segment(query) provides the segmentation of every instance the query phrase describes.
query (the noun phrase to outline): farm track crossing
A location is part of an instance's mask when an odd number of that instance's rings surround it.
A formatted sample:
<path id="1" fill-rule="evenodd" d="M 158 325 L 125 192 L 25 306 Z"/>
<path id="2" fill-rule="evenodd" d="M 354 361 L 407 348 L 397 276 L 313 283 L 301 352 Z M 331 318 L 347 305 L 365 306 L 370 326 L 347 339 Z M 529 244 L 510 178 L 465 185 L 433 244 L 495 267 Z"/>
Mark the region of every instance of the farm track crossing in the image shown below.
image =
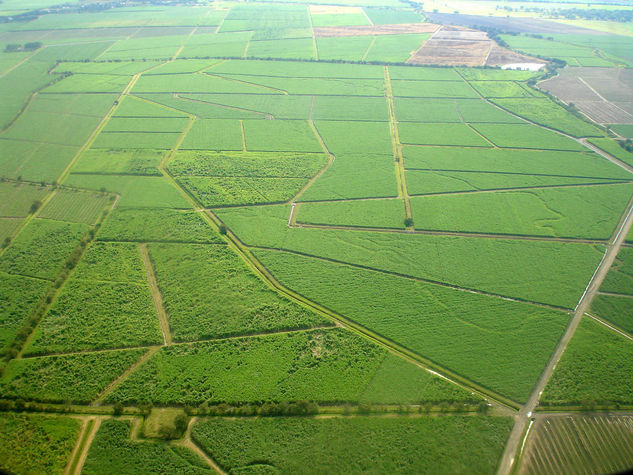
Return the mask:
<path id="1" fill-rule="evenodd" d="M 190 449 L 196 453 L 214 470 L 221 475 L 226 475 L 226 472 L 204 451 L 192 440 L 191 435 L 191 429 L 198 419 L 197 417 L 192 417 L 189 422 L 181 445 Z"/>
<path id="2" fill-rule="evenodd" d="M 633 223 L 633 205 L 630 203 L 608 245 L 603 258 L 592 277 L 574 311 L 573 316 L 563 336 L 557 345 L 546 367 L 542 373 L 527 402 L 517 414 L 515 424 L 508 440 L 505 451 L 497 472 L 500 475 L 510 474 L 521 443 L 523 433 L 528 422 L 538 404 L 542 393 L 550 379 L 568 344 L 571 340 L 582 319 L 611 267 Z"/>

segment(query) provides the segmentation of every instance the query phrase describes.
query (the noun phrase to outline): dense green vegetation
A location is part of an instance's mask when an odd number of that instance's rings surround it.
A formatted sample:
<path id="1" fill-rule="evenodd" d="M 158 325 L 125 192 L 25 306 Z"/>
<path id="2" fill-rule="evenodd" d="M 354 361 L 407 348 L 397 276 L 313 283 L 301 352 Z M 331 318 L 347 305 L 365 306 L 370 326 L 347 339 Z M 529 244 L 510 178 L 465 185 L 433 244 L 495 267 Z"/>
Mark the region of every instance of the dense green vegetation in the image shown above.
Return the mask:
<path id="1" fill-rule="evenodd" d="M 59 474 L 63 473 L 78 435 L 80 424 L 79 420 L 67 417 L 3 413 L 0 416 L 0 451 L 1 467 L 14 473 L 36 473 Z"/>
<path id="2" fill-rule="evenodd" d="M 617 326 L 630 333 L 633 333 L 633 307 L 630 296 L 624 296 L 622 297 L 606 295 L 598 295 L 593 299 L 591 306 L 591 310 L 594 314 L 607 321 Z"/>
<path id="3" fill-rule="evenodd" d="M 200 420 L 193 428 L 192 437 L 225 469 L 237 474 L 248 469 L 268 473 L 272 471 L 318 473 L 331 470 L 349 473 L 457 473 L 466 471 L 470 473 L 491 473 L 500 455 L 512 422 L 507 418 L 479 416 L 473 417 L 453 417 L 389 418 L 361 417 L 350 418 L 303 419 L 276 418 Z"/>
<path id="4" fill-rule="evenodd" d="M 243 261 L 228 247 L 221 245 L 196 245 L 150 244 L 149 251 L 155 267 L 158 284 L 164 298 L 164 304 L 170 319 L 170 324 L 175 341 L 186 341 L 310 327 L 329 323 L 306 308 L 283 298 L 267 287 L 251 272 Z"/>
<path id="5" fill-rule="evenodd" d="M 633 351 L 633 342 L 626 338 L 613 332 L 591 319 L 585 317 L 568 346 L 542 396 L 541 404 L 545 406 L 574 405 L 590 408 L 596 405 L 603 406 L 623 404 L 629 405 L 633 403 L 630 384 L 633 361 L 630 356 Z"/>

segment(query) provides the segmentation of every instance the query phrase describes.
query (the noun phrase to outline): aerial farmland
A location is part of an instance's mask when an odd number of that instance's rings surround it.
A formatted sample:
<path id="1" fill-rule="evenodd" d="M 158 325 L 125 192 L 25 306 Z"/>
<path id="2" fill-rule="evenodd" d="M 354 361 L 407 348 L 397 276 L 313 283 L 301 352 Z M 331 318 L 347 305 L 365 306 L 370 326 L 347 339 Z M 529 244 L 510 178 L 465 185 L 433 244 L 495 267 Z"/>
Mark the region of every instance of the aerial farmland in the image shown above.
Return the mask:
<path id="1" fill-rule="evenodd" d="M 0 6 L 0 470 L 1 474 L 317 474 L 362 473 L 489 474 L 614 473 L 633 468 L 633 7 L 633 2 L 586 3 L 363 0 L 272 2 L 210 2 L 4 0 Z"/>

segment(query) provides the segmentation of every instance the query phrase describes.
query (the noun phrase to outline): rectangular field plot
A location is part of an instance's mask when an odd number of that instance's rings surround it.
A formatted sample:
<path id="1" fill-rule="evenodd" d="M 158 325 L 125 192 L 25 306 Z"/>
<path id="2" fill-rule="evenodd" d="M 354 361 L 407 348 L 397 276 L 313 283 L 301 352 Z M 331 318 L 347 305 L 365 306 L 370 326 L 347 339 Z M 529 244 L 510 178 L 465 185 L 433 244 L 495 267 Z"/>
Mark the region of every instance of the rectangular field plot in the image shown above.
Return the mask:
<path id="1" fill-rule="evenodd" d="M 44 89 L 43 93 L 121 93 L 130 81 L 131 77 L 129 76 L 107 75 L 77 74 L 66 78 Z"/>
<path id="2" fill-rule="evenodd" d="M 40 401 L 61 403 L 67 401 L 78 403 L 87 403 L 94 399 L 113 381 L 144 354 L 148 350 L 140 349 L 132 349 L 60 356 L 50 356 L 16 359 L 10 361 L 0 379 L 0 389 L 6 397 Z"/>
<path id="3" fill-rule="evenodd" d="M 402 199 L 391 199 L 389 200 L 373 200 L 339 201 L 315 203 L 304 203 L 296 209 L 295 213 L 297 223 L 362 227 L 395 228 L 404 229 L 404 205 Z"/>
<path id="4" fill-rule="evenodd" d="M 533 97 L 535 94 L 531 91 L 521 86 L 521 84 L 511 81 L 499 81 L 489 80 L 487 81 L 470 81 L 470 84 L 483 96 L 487 98 L 523 97 Z"/>
<path id="5" fill-rule="evenodd" d="M 530 175 L 543 175 L 567 177 L 606 179 L 617 179 L 630 180 L 633 175 L 595 153 L 591 152 L 580 153 L 574 152 L 562 152 L 504 149 L 481 149 L 471 148 L 467 149 L 435 147 L 431 148 L 409 147 L 404 147 L 405 167 L 409 169 L 498 173 Z"/>
<path id="6" fill-rule="evenodd" d="M 415 197 L 411 201 L 416 228 L 420 229 L 477 233 L 529 235 L 599 239 L 607 240 L 613 232 L 633 192 L 633 186 L 628 184 L 603 185 L 538 189 L 519 191 L 502 191 L 490 193 L 471 193 L 454 195 Z"/>
<path id="7" fill-rule="evenodd" d="M 34 202 L 43 200 L 50 191 L 50 188 L 40 186 L 18 183 L 0 182 L 0 217 L 24 217 L 31 212 L 31 208 Z"/>
<path id="8" fill-rule="evenodd" d="M 309 62 L 297 62 L 283 61 L 275 62 L 275 74 L 271 73 L 270 64 L 260 61 L 252 61 L 228 60 L 213 68 L 214 73 L 243 75 L 268 76 L 299 78 L 337 78 L 360 79 L 378 79 L 382 81 L 384 77 L 384 69 L 380 66 L 370 65 L 340 64 Z"/>
<path id="9" fill-rule="evenodd" d="M 89 149 L 82 154 L 79 160 L 72 168 L 73 173 L 96 174 L 156 175 L 155 176 L 161 175 L 157 167 L 165 154 L 165 150 L 142 149 Z"/>
<path id="10" fill-rule="evenodd" d="M 41 211 L 38 216 L 42 218 L 93 225 L 107 206 L 115 199 L 112 195 L 92 193 L 83 191 L 67 190 L 62 189 L 56 191 L 54 195 Z"/>
<path id="11" fill-rule="evenodd" d="M 214 243 L 224 242 L 221 238 L 202 218 L 198 212 L 155 208 L 123 208 L 113 210 L 106 219 L 97 237 L 98 240 L 109 241 L 162 242 L 181 242 Z"/>
<path id="12" fill-rule="evenodd" d="M 320 60 L 333 60 L 356 61 L 361 61 L 374 40 L 372 36 L 364 36 L 352 37 L 325 37 L 316 39 L 318 54 Z"/>
<path id="13" fill-rule="evenodd" d="M 521 475 L 531 474 L 564 473 L 572 474 L 585 472 L 600 473 L 617 473 L 633 466 L 633 455 L 629 449 L 633 444 L 633 420 L 630 416 L 608 415 L 587 415 L 580 414 L 571 416 L 552 416 L 537 419 L 531 431 L 521 459 L 521 464 L 517 473 Z"/>
<path id="14" fill-rule="evenodd" d="M 169 169 L 174 175 L 209 176 L 274 177 L 301 178 L 309 178 L 315 175 L 327 162 L 327 155 L 314 153 L 270 152 L 216 152 L 202 151 L 198 152 L 178 151 L 169 164 Z"/>
<path id="15" fill-rule="evenodd" d="M 494 103 L 511 112 L 527 119 L 531 121 L 545 126 L 571 135 L 575 137 L 599 137 L 604 136 L 604 132 L 586 121 L 575 116 L 550 100 L 545 98 L 520 99 L 508 98 L 494 99 Z"/>
<path id="16" fill-rule="evenodd" d="M 34 219 L 28 225 L 13 241 L 0 258 L 0 270 L 13 274 L 19 274 L 53 280 L 61 269 L 64 262 L 79 243 L 82 237 L 88 230 L 89 226 L 82 224 L 74 224 L 42 219 Z"/>
<path id="17" fill-rule="evenodd" d="M 280 91 L 250 83 L 248 80 L 240 81 L 227 79 L 217 76 L 201 73 L 195 73 L 193 74 L 161 75 L 143 75 L 135 84 L 132 90 L 134 94 L 145 93 L 165 93 L 169 94 L 178 93 L 249 93 L 253 94 L 264 93 L 282 93 Z"/>
<path id="18" fill-rule="evenodd" d="M 592 301 L 591 306 L 591 313 L 628 332 L 633 334 L 633 298 L 627 295 L 623 296 L 605 295 L 598 294 Z"/>
<path id="19" fill-rule="evenodd" d="M 529 305 L 470 293 L 368 270 L 282 252 L 256 251 L 256 255 L 281 283 L 303 295 L 388 338 L 473 381 L 517 401 L 524 401 L 545 365 L 568 320 L 566 314 Z M 329 279 L 320 279 L 320 275 L 327 275 Z"/>
<path id="20" fill-rule="evenodd" d="M 288 228 L 289 204 L 246 208 L 217 209 L 216 213 L 231 230 L 247 245 L 283 249 L 414 277 L 435 282 L 442 282 L 457 286 L 571 309 L 576 305 L 604 254 L 604 247 L 581 243 L 553 242 L 499 238 L 495 239 L 403 233 L 365 232 L 359 233 L 328 229 Z M 471 264 L 465 267 L 465 260 Z"/>
<path id="21" fill-rule="evenodd" d="M 5 239 L 10 238 L 15 234 L 22 224 L 23 220 L 22 218 L 16 218 L 12 217 L 10 218 L 0 218 L 0 243 L 5 243 Z"/>
<path id="22" fill-rule="evenodd" d="M 186 209 L 190 208 L 190 204 L 174 186 L 162 177 L 113 175 L 70 174 L 66 184 L 77 187 L 111 192 L 120 194 L 120 198 L 117 203 L 117 207 L 128 207 L 171 208 Z"/>
<path id="23" fill-rule="evenodd" d="M 388 35 L 376 36 L 373 44 L 365 55 L 365 61 L 373 61 L 393 63 L 404 62 L 418 49 L 429 36 L 428 34 L 403 34 L 401 35 Z"/>
<path id="24" fill-rule="evenodd" d="M 246 57 L 270 58 L 289 59 L 287 58 L 311 59 L 315 59 L 315 51 L 312 38 L 297 38 L 295 39 L 269 40 L 255 41 L 251 40 L 246 51 Z"/>
<path id="25" fill-rule="evenodd" d="M 151 118 L 145 117 L 141 118 L 113 117 L 108 122 L 102 132 L 155 132 L 159 133 L 182 132 L 186 127 L 188 120 L 187 118 Z"/>
<path id="26" fill-rule="evenodd" d="M 608 179 L 594 178 L 570 177 L 516 174 L 508 174 L 493 172 L 488 173 L 451 171 L 409 170 L 406 173 L 408 194 L 413 195 L 420 195 L 466 191 L 498 190 L 524 188 L 537 188 L 587 184 L 585 185 L 612 183 L 618 183 Z"/>
<path id="27" fill-rule="evenodd" d="M 323 139 L 329 151 L 338 156 L 338 154 L 383 154 L 390 155 L 393 153 L 390 133 L 389 124 L 382 122 L 329 121 L 321 121 L 315 123 L 316 128 Z"/>
<path id="28" fill-rule="evenodd" d="M 140 252 L 138 244 L 134 243 L 122 243 L 96 242 L 91 245 L 85 253 L 73 273 L 72 279 L 84 281 L 106 281 L 111 282 L 145 284 L 147 280 L 146 272 Z"/>
<path id="29" fill-rule="evenodd" d="M 403 402 L 415 396 L 418 401 L 434 401 L 475 402 L 480 399 L 468 391 L 443 380 L 412 364 L 389 355 L 385 350 L 342 329 L 293 332 L 286 335 L 266 335 L 213 342 L 173 346 L 162 350 L 109 397 L 110 400 L 137 401 L 148 390 L 152 398 L 165 404 L 184 403 L 198 405 L 202 400 L 214 404 L 223 402 L 234 403 L 261 401 L 289 401 L 306 400 L 322 402 L 357 401 L 367 397 L 383 402 L 392 401 Z M 388 384 L 389 380 L 397 380 L 404 391 L 399 394 L 389 389 L 377 394 L 374 383 Z M 194 390 L 184 390 L 187 381 L 195 381 Z M 172 378 L 172 384 L 167 384 L 165 376 Z M 384 376 L 390 368 L 394 373 Z"/>
<path id="30" fill-rule="evenodd" d="M 394 164 L 392 154 L 372 155 L 349 153 L 337 153 L 336 158 L 328 168 L 300 197 L 300 201 L 334 200 L 377 197 L 394 197 L 398 195 Z"/>
<path id="31" fill-rule="evenodd" d="M 588 404 L 592 406 L 607 407 L 621 405 L 629 406 L 633 404 L 633 395 L 631 377 L 633 370 L 633 342 L 589 318 L 584 317 L 563 355 L 542 395 L 540 404 L 544 407 L 557 406 L 584 406 Z"/>
<path id="32" fill-rule="evenodd" d="M 55 181 L 75 155 L 79 147 L 5 139 L 0 141 L 0 172 L 5 176 L 15 179 L 21 177 L 25 180 L 39 181 L 43 180 L 49 183 Z"/>
<path id="33" fill-rule="evenodd" d="M 458 112 L 455 99 L 439 99 L 417 98 L 394 98 L 395 114 L 399 122 L 438 122 L 457 123 L 462 122 Z"/>
<path id="34" fill-rule="evenodd" d="M 178 104 L 174 103 L 175 107 L 194 113 L 202 118 L 271 119 L 309 119 L 313 98 L 309 96 L 298 96 L 275 94 L 202 94 L 185 93 L 178 96 Z"/>
<path id="35" fill-rule="evenodd" d="M 489 147 L 492 145 L 466 124 L 441 124 L 433 123 L 429 124 L 409 123 L 405 123 L 398 124 L 401 142 L 405 144 L 430 145 L 454 145 L 474 147 Z"/>
<path id="36" fill-rule="evenodd" d="M 303 328 L 327 324 L 325 320 L 303 307 L 284 299 L 264 285 L 246 266 L 240 258 L 225 246 L 207 245 L 150 244 L 149 249 L 155 268 L 158 285 L 163 293 L 165 309 L 169 315 L 170 323 L 175 341 L 183 341 L 280 330 Z"/>
<path id="37" fill-rule="evenodd" d="M 76 443 L 80 431 L 81 421 L 75 418 L 44 415 L 35 415 L 4 413 L 0 417 L 0 457 L 3 467 L 13 473 L 63 473 Z"/>
<path id="38" fill-rule="evenodd" d="M 141 440 L 131 440 L 132 424 L 129 420 L 107 419 L 102 422 L 90 447 L 82 472 L 87 475 L 101 474 L 105 466 L 110 471 L 121 474 L 140 473 L 158 473 L 165 470 L 175 473 L 203 475 L 211 473 L 211 469 L 201 457 L 186 447 L 178 445 L 166 444 L 161 441 Z"/>
<path id="39" fill-rule="evenodd" d="M 36 329 L 24 354 L 28 355 L 138 346 L 148 346 L 154 344 L 161 344 L 163 340 L 150 289 L 147 283 L 100 282 L 71 278 L 66 284 L 48 313 L 42 320 Z"/>
<path id="40" fill-rule="evenodd" d="M 429 67 L 388 66 L 389 73 L 392 80 L 432 81 L 445 82 L 463 82 L 463 80 L 459 74 L 452 68 Z"/>
<path id="41" fill-rule="evenodd" d="M 489 473 L 494 471 L 496 461 L 500 458 L 511 423 L 510 418 L 478 416 L 474 417 L 455 416 L 451 417 L 392 418 L 370 417 L 343 418 L 339 417 L 318 419 L 306 418 L 200 419 L 192 428 L 192 438 L 222 466 L 237 472 L 243 467 L 275 467 L 286 473 L 299 473 L 308 465 L 316 472 L 333 472 L 359 474 L 374 471 L 393 474 L 422 473 L 430 466 L 440 466 L 449 473 L 461 472 L 466 466 L 471 473 Z M 266 460 L 267 464 L 251 465 L 252 460 Z"/>
<path id="42" fill-rule="evenodd" d="M 478 98 L 477 94 L 465 81 L 442 81 L 430 80 L 426 81 L 396 80 L 391 81 L 394 96 L 399 97 L 416 97 L 439 98 Z"/>
<path id="43" fill-rule="evenodd" d="M 547 130 L 528 124 L 476 124 L 472 126 L 489 140 L 499 147 L 508 148 L 540 149 L 570 151 L 583 151 L 584 147 L 572 140 L 554 132 Z"/>
<path id="44" fill-rule="evenodd" d="M 243 146 L 240 122 L 236 120 L 220 119 L 196 120 L 181 145 L 181 149 L 223 150 L 242 150 Z"/>
<path id="45" fill-rule="evenodd" d="M 298 193 L 308 180 L 301 178 L 270 178 L 248 177 L 213 177 L 183 176 L 178 178 L 179 183 L 191 193 L 205 207 L 285 202 L 289 200 Z"/>
<path id="46" fill-rule="evenodd" d="M 320 152 L 323 150 L 309 124 L 305 121 L 287 121 L 275 120 L 271 121 L 253 120 L 245 120 L 244 127 L 246 149 L 250 151 L 306 152 Z"/>
<path id="47" fill-rule="evenodd" d="M 15 337 L 22 328 L 39 303 L 50 285 L 51 284 L 42 280 L 10 275 L 0 272 L 0 350 L 9 346 Z"/>
<path id="48" fill-rule="evenodd" d="M 374 121 L 389 121 L 387 103 L 385 99 L 381 97 L 364 97 L 314 96 L 314 104 L 312 111 L 311 118 L 318 120 L 351 120 Z"/>
<path id="49" fill-rule="evenodd" d="M 110 149 L 169 149 L 173 147 L 180 136 L 179 132 L 159 132 L 154 133 L 150 132 L 101 132 L 93 144 L 93 148 Z"/>
<path id="50" fill-rule="evenodd" d="M 483 100 L 463 99 L 456 99 L 458 111 L 464 122 L 471 123 L 524 123 L 522 119 L 518 118 Z"/>

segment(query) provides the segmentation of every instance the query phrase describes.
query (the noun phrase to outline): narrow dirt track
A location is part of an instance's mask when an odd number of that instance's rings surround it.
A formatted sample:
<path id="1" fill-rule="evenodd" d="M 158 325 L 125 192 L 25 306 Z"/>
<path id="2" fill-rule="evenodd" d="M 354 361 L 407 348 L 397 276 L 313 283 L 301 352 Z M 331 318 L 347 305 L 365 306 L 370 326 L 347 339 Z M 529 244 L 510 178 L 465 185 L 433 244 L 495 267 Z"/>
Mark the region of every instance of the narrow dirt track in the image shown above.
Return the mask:
<path id="1" fill-rule="evenodd" d="M 164 308 L 163 303 L 162 295 L 158 287 L 151 258 L 147 249 L 147 244 L 141 243 L 139 245 L 139 249 L 145 268 L 148 281 L 152 295 L 161 329 L 163 337 L 163 341 L 164 345 L 168 345 L 172 343 L 172 338 L 168 316 Z"/>
<path id="2" fill-rule="evenodd" d="M 574 312 L 573 316 L 546 367 L 542 373 L 527 402 L 519 412 L 516 418 L 515 424 L 507 442 L 506 448 L 498 469 L 498 475 L 507 475 L 512 473 L 514 462 L 523 439 L 524 431 L 535 409 L 539 403 L 540 397 L 551 377 L 567 346 L 574 334 L 613 263 L 633 223 L 633 206 L 629 206 L 610 242 L 603 258 L 589 283 Z"/>

